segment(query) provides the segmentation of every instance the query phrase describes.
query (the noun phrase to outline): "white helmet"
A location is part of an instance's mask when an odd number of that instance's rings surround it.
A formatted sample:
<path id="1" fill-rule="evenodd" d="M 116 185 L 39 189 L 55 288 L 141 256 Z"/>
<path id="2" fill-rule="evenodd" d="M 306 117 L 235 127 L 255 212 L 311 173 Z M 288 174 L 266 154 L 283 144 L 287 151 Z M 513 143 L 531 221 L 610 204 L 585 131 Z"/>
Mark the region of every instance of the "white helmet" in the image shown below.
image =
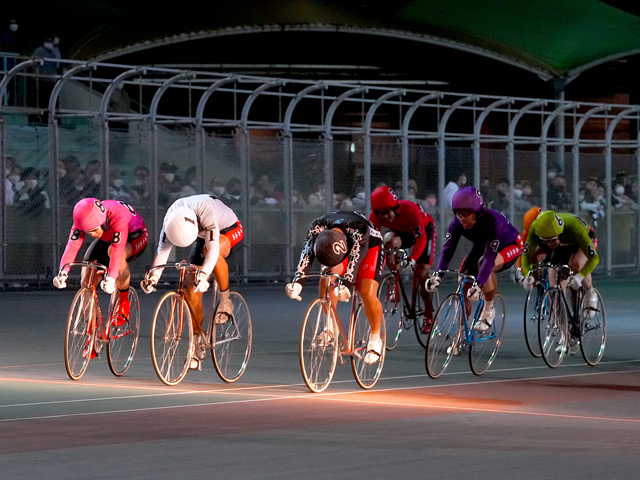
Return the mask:
<path id="1" fill-rule="evenodd" d="M 198 222 L 195 212 L 191 209 L 185 206 L 181 206 L 166 214 L 163 227 L 168 240 L 174 245 L 178 247 L 186 247 L 190 245 L 196 240 L 198 233 Z"/>

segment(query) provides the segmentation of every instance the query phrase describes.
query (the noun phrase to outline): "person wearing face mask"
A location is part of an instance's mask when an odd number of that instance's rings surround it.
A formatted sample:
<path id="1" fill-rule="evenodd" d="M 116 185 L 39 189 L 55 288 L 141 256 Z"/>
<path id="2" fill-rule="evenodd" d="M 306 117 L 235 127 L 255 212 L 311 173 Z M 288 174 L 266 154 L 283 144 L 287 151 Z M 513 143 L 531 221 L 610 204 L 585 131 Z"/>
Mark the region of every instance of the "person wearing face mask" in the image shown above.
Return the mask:
<path id="1" fill-rule="evenodd" d="M 134 183 L 131 189 L 136 192 L 138 196 L 141 201 L 149 201 L 150 197 L 149 170 L 146 166 L 140 165 L 134 169 Z"/>
<path id="2" fill-rule="evenodd" d="M 100 196 L 102 182 L 102 166 L 98 160 L 92 160 L 87 163 L 85 171 L 85 189 L 82 196 L 92 198 Z"/>
<path id="3" fill-rule="evenodd" d="M 158 183 L 158 201 L 160 205 L 165 206 L 174 201 L 179 197 L 183 184 L 182 179 L 178 176 L 176 174 L 178 167 L 172 163 L 164 162 L 159 166 Z"/>
<path id="4" fill-rule="evenodd" d="M 523 187 L 521 182 L 515 182 L 513 190 L 514 198 L 514 210 L 517 212 L 523 212 L 527 211 L 532 208 L 532 204 L 523 197 Z"/>
<path id="5" fill-rule="evenodd" d="M 76 198 L 74 194 L 75 186 L 73 180 L 68 173 L 64 164 L 63 161 L 57 161 L 57 171 L 59 188 L 59 192 L 60 200 L 63 205 L 71 205 L 76 203 L 72 201 Z"/>
<path id="6" fill-rule="evenodd" d="M 28 216 L 37 216 L 43 213 L 50 208 L 50 201 L 47 193 L 39 184 L 39 178 L 40 174 L 38 170 L 32 167 L 23 170 L 20 182 L 16 186 L 15 204 L 20 210 L 23 215 Z"/>
<path id="7" fill-rule="evenodd" d="M 11 19 L 8 26 L 4 29 L 0 35 L 0 50 L 6 53 L 19 54 L 24 53 L 22 38 L 19 32 L 19 25 L 16 19 Z M 6 69 L 9 70 L 17 65 L 18 59 L 10 57 L 6 59 Z"/>
<path id="8" fill-rule="evenodd" d="M 550 209 L 558 211 L 568 211 L 571 207 L 571 200 L 566 190 L 566 179 L 564 175 L 558 174 L 553 179 L 552 185 L 548 189 L 547 201 Z"/>
<path id="9" fill-rule="evenodd" d="M 239 208 L 241 204 L 241 193 L 242 195 L 241 183 L 239 179 L 233 176 L 226 184 L 226 193 L 222 199 L 225 204 L 233 209 L 235 208 Z"/>
<path id="10" fill-rule="evenodd" d="M 612 197 L 613 206 L 620 209 L 637 211 L 638 208 L 636 203 L 630 198 L 625 194 L 625 186 L 621 184 L 618 184 L 614 186 Z"/>
<path id="11" fill-rule="evenodd" d="M 212 177 L 210 184 L 211 189 L 210 190 L 212 194 L 223 200 L 226 195 L 226 184 L 225 180 L 221 177 Z"/>
<path id="12" fill-rule="evenodd" d="M 33 54 L 34 58 L 48 59 L 42 65 L 34 67 L 35 76 L 32 80 L 34 83 L 32 92 L 37 92 L 37 107 L 44 109 L 48 109 L 49 100 L 54 86 L 57 79 L 57 75 L 60 65 L 60 61 L 54 61 L 60 59 L 59 51 L 54 49 L 53 37 L 46 37 L 42 45 L 35 50 Z M 38 115 L 30 115 L 30 122 L 33 124 L 42 123 L 42 118 L 38 118 Z"/>
<path id="13" fill-rule="evenodd" d="M 124 184 L 124 180 L 122 177 L 122 172 L 118 170 L 113 170 L 110 175 L 109 197 L 114 200 L 121 201 L 128 203 L 135 204 L 139 202 L 139 197 L 136 192 L 130 189 Z"/>

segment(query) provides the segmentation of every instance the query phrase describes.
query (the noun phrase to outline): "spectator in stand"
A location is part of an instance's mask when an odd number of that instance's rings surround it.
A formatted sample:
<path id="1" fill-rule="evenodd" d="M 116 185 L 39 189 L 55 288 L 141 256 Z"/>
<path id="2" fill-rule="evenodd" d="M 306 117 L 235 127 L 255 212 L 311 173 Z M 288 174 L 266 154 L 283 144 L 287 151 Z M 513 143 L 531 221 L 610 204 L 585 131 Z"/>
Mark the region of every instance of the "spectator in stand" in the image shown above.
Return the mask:
<path id="1" fill-rule="evenodd" d="M 540 203 L 539 198 L 533 195 L 533 189 L 531 183 L 528 181 L 524 180 L 521 182 L 522 188 L 522 199 L 532 205 L 539 205 Z"/>
<path id="2" fill-rule="evenodd" d="M 81 170 L 80 165 L 78 158 L 73 155 L 66 156 L 62 160 L 67 175 L 73 180 L 77 171 Z"/>
<path id="3" fill-rule="evenodd" d="M 634 192 L 632 183 L 629 179 L 625 171 L 619 171 L 616 176 L 613 182 L 614 190 L 617 185 L 622 185 L 624 188 L 624 195 L 630 199 L 635 202 L 637 201 L 637 197 Z"/>
<path id="4" fill-rule="evenodd" d="M 514 210 L 518 212 L 525 212 L 531 209 L 533 205 L 530 202 L 523 198 L 523 187 L 521 182 L 516 182 L 513 189 L 514 197 Z"/>
<path id="5" fill-rule="evenodd" d="M 491 184 L 490 179 L 485 177 L 482 181 L 479 189 L 483 198 L 487 199 L 490 197 L 491 189 Z"/>
<path id="6" fill-rule="evenodd" d="M 467 181 L 467 177 L 465 173 L 462 173 L 450 181 L 445 187 L 443 194 L 443 199 L 445 206 L 452 207 L 452 199 L 457 190 L 466 185 Z"/>
<path id="7" fill-rule="evenodd" d="M 63 205 L 75 205 L 76 202 L 72 203 L 72 198 L 75 198 L 75 191 L 73 178 L 68 174 L 64 161 L 57 161 L 57 168 L 59 187 L 59 196 L 60 200 Z"/>
<path id="8" fill-rule="evenodd" d="M 217 176 L 211 179 L 210 186 L 210 193 L 211 193 L 220 199 L 224 199 L 227 192 L 226 186 L 227 182 L 221 177 Z"/>
<path id="9" fill-rule="evenodd" d="M 35 68 L 36 78 L 33 80 L 37 83 L 35 91 L 37 91 L 37 107 L 44 109 L 48 108 L 49 101 L 54 85 L 57 80 L 56 76 L 61 63 L 54 61 L 44 61 L 43 65 Z M 33 54 L 33 58 L 52 59 L 60 59 L 59 51 L 54 48 L 53 37 L 46 37 L 42 45 L 35 50 Z M 30 123 L 42 123 L 42 119 L 37 115 L 32 115 L 30 119 Z"/>
<path id="10" fill-rule="evenodd" d="M 223 202 L 233 209 L 240 208 L 241 202 L 241 196 L 242 192 L 241 187 L 241 182 L 237 177 L 233 177 L 226 183 L 226 192 L 223 198 Z"/>
<path id="11" fill-rule="evenodd" d="M 36 216 L 51 208 L 48 194 L 39 184 L 39 178 L 40 174 L 38 170 L 32 167 L 23 170 L 20 183 L 16 186 L 17 192 L 15 198 L 14 204 L 20 209 L 21 213 L 27 216 Z"/>
<path id="12" fill-rule="evenodd" d="M 604 218 L 604 206 L 599 199 L 598 188 L 598 183 L 596 177 L 590 177 L 586 182 L 584 188 L 584 197 L 580 204 L 581 210 L 587 212 L 591 218 L 591 223 L 597 228 L 599 218 Z"/>
<path id="13" fill-rule="evenodd" d="M 253 191 L 251 199 L 251 205 L 257 204 L 276 205 L 282 202 L 282 196 L 276 191 L 275 186 L 272 182 L 268 174 L 263 174 L 256 177 L 253 184 Z"/>
<path id="14" fill-rule="evenodd" d="M 435 214 L 437 214 L 437 198 L 435 194 L 433 193 L 429 193 L 426 197 L 424 202 L 423 203 L 425 211 L 433 216 Z"/>
<path id="15" fill-rule="evenodd" d="M 151 195 L 151 187 L 149 178 L 150 174 L 149 170 L 146 166 L 140 165 L 134 169 L 134 185 L 130 188 L 136 192 L 141 202 L 146 202 L 150 201 Z"/>
<path id="16" fill-rule="evenodd" d="M 490 194 L 489 201 L 489 208 L 496 210 L 504 214 L 508 213 L 509 207 L 509 197 L 510 183 L 508 179 L 503 177 L 497 180 L 495 190 Z"/>
<path id="17" fill-rule="evenodd" d="M 630 210 L 637 211 L 638 207 L 636 203 L 631 198 L 626 195 L 625 190 L 625 186 L 622 184 L 618 184 L 614 186 L 612 195 L 615 200 L 613 207 L 623 210 Z"/>
<path id="18" fill-rule="evenodd" d="M 548 189 L 547 200 L 549 209 L 555 211 L 566 212 L 571 209 L 571 200 L 566 191 L 566 178 L 561 173 L 554 176 L 552 185 Z"/>
<path id="19" fill-rule="evenodd" d="M 180 177 L 176 175 L 178 167 L 172 163 L 164 162 L 159 166 L 158 187 L 158 199 L 159 205 L 166 207 L 175 201 L 178 197 L 182 189 L 182 181 Z"/>
<path id="20" fill-rule="evenodd" d="M 188 168 L 185 172 L 185 180 L 183 185 L 177 198 L 184 198 L 195 195 L 200 193 L 200 181 L 197 174 L 197 168 L 193 166 Z"/>
<path id="21" fill-rule="evenodd" d="M 126 186 L 122 177 L 123 172 L 119 170 L 112 170 L 110 174 L 110 183 L 108 197 L 113 200 L 120 201 L 130 204 L 137 204 L 139 200 L 138 193 Z"/>
<path id="22" fill-rule="evenodd" d="M 19 25 L 16 19 L 11 19 L 8 26 L 4 29 L 0 35 L 0 51 L 5 53 L 20 54 L 24 53 L 22 40 L 20 32 L 18 34 Z M 17 59 L 13 58 L 7 58 L 7 71 L 17 65 Z"/>
<path id="23" fill-rule="evenodd" d="M 294 187 L 293 187 L 291 192 L 292 198 L 292 204 L 294 208 L 303 208 L 307 206 L 307 204 L 304 199 L 298 188 Z"/>
<path id="24" fill-rule="evenodd" d="M 353 205 L 356 210 L 363 210 L 365 205 L 365 189 L 364 185 L 360 184 L 355 187 L 354 196 L 350 199 Z"/>
<path id="25" fill-rule="evenodd" d="M 86 186 L 86 180 L 84 170 L 78 169 L 72 174 L 67 173 L 67 174 L 73 182 L 73 188 L 69 195 L 69 205 L 74 205 L 83 198 L 85 198 L 84 194 Z"/>
<path id="26" fill-rule="evenodd" d="M 102 166 L 98 160 L 92 160 L 87 163 L 85 171 L 85 190 L 83 194 L 84 197 L 98 198 L 104 196 L 101 194 Z"/>
<path id="27" fill-rule="evenodd" d="M 323 207 L 326 196 L 324 182 L 319 182 L 316 186 L 313 193 L 310 194 L 308 200 L 310 206 L 319 207 Z"/>

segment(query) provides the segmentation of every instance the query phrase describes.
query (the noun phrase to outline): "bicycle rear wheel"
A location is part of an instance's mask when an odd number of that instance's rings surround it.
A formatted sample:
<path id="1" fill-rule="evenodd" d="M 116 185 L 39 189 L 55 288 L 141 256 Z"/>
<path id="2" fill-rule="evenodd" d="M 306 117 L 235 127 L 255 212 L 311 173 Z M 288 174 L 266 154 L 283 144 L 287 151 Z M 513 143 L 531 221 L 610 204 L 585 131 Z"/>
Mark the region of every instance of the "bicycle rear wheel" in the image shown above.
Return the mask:
<path id="1" fill-rule="evenodd" d="M 364 361 L 367 354 L 371 330 L 369 322 L 365 315 L 363 306 L 361 304 L 356 311 L 355 322 L 352 337 L 353 344 L 351 345 L 353 354 L 351 358 L 352 371 L 359 386 L 365 389 L 371 389 L 377 382 L 381 374 L 384 363 L 385 355 L 386 331 L 384 322 L 381 323 L 380 335 L 383 343 L 381 354 L 375 362 L 369 364 Z"/>
<path id="2" fill-rule="evenodd" d="M 242 295 L 237 292 L 230 292 L 230 296 L 233 306 L 232 314 L 225 323 L 215 323 L 215 314 L 214 319 L 212 345 L 212 357 L 214 366 L 218 374 L 223 381 L 230 383 L 234 382 L 240 378 L 246 369 L 250 357 L 252 342 L 252 324 L 248 306 Z"/>
<path id="3" fill-rule="evenodd" d="M 383 310 L 383 318 L 388 338 L 386 349 L 391 350 L 396 347 L 403 329 L 403 301 L 401 293 L 399 289 L 399 281 L 393 274 L 389 274 L 384 277 L 380 283 L 378 294 Z"/>
<path id="4" fill-rule="evenodd" d="M 580 334 L 580 346 L 583 357 L 588 364 L 594 366 L 600 361 L 603 355 L 606 342 L 606 318 L 604 306 L 600 292 L 594 289 L 598 299 L 596 309 L 589 308 L 587 304 L 586 295 L 583 298 L 581 303 L 579 320 Z"/>
<path id="5" fill-rule="evenodd" d="M 173 291 L 165 293 L 159 302 L 154 313 L 151 329 L 151 353 L 154 369 L 160 380 L 167 385 L 176 385 L 183 379 L 189 369 L 192 353 L 193 337 L 192 314 L 187 301 L 178 292 Z"/>
<path id="6" fill-rule="evenodd" d="M 336 368 L 338 353 L 338 327 L 332 311 L 329 307 L 325 305 L 322 299 L 318 298 L 312 303 L 308 309 L 303 322 L 300 339 L 299 357 L 302 374 L 306 385 L 313 392 L 318 393 L 326 389 L 330 383 Z"/>
<path id="7" fill-rule="evenodd" d="M 435 317 L 425 352 L 425 365 L 428 375 L 432 378 L 437 378 L 444 372 L 450 361 L 456 347 L 456 343 L 458 338 L 463 306 L 457 294 L 450 294 L 439 307 Z"/>
<path id="8" fill-rule="evenodd" d="M 561 364 L 567 350 L 568 340 L 568 313 L 563 298 L 563 291 L 554 288 L 547 291 L 543 296 L 542 301 L 539 319 L 539 335 L 540 347 L 543 359 L 549 367 L 554 368 Z"/>
<path id="9" fill-rule="evenodd" d="M 424 287 L 422 285 L 416 295 L 414 330 L 419 343 L 424 348 L 426 348 L 433 323 L 433 319 L 428 319 L 426 315 L 426 311 L 424 302 L 420 292 Z M 432 293 L 432 312 L 436 312 L 439 305 L 439 294 L 437 290 Z"/>
<path id="10" fill-rule="evenodd" d="M 95 301 L 93 289 L 85 287 L 80 289 L 76 294 L 74 298 L 69 312 L 67 324 L 67 333 L 64 346 L 65 367 L 69 377 L 73 380 L 79 380 L 85 372 L 88 366 L 95 341 L 97 305 Z"/>
<path id="11" fill-rule="evenodd" d="M 504 298 L 501 294 L 496 294 L 494 300 L 495 317 L 490 328 L 483 332 L 473 331 L 473 338 L 469 352 L 469 361 L 472 372 L 477 375 L 483 374 L 490 366 L 496 357 L 501 341 L 505 325 L 506 314 Z"/>
<path id="12" fill-rule="evenodd" d="M 538 325 L 540 308 L 544 291 L 543 287 L 539 286 L 536 289 L 529 291 L 526 300 L 524 310 L 524 334 L 527 347 L 530 353 L 536 358 L 541 356 L 540 345 L 538 334 Z"/>
<path id="13" fill-rule="evenodd" d="M 109 329 L 109 342 L 107 346 L 108 362 L 110 369 L 114 375 L 119 376 L 123 375 L 131 365 L 137 346 L 139 337 L 140 321 L 140 308 L 138 296 L 134 288 L 130 286 L 128 293 L 128 299 L 130 304 L 130 308 L 128 318 L 121 315 L 114 316 L 112 313 L 117 311 L 119 304 L 119 297 L 118 292 L 114 293 L 114 299 L 111 303 Z"/>

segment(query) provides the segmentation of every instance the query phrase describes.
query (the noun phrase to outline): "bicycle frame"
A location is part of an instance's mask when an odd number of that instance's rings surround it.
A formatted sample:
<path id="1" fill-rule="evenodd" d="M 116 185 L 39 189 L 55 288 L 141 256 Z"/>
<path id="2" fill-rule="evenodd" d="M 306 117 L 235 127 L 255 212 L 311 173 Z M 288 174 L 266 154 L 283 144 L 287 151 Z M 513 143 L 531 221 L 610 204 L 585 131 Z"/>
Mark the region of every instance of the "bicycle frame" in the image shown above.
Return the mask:
<path id="1" fill-rule="evenodd" d="M 412 298 L 410 303 L 408 301 L 404 285 L 404 283 L 401 278 L 400 272 L 398 268 L 398 260 L 404 260 L 408 255 L 404 249 L 396 248 L 388 249 L 384 248 L 384 253 L 395 256 L 396 260 L 394 263 L 394 268 L 390 268 L 390 272 L 395 278 L 402 296 L 403 302 L 403 310 L 405 317 L 414 321 L 416 318 L 416 301 L 418 290 L 417 288 L 412 288 Z M 405 329 L 411 328 L 405 326 Z"/>

